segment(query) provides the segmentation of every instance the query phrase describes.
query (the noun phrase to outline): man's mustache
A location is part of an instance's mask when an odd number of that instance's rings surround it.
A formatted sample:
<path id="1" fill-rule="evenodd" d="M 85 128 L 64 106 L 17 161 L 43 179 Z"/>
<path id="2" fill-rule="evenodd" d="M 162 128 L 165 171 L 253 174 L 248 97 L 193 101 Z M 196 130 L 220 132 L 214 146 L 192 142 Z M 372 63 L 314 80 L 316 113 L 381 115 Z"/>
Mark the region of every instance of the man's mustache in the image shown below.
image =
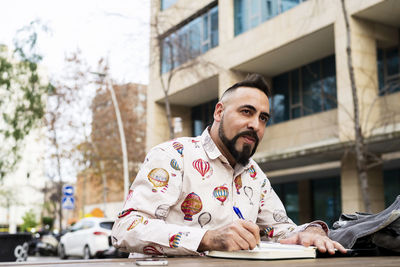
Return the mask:
<path id="1" fill-rule="evenodd" d="M 255 131 L 249 130 L 247 131 L 245 131 L 240 133 L 235 136 L 236 141 L 239 137 L 244 136 L 249 136 L 255 139 L 257 144 L 259 141 L 259 139 Z"/>

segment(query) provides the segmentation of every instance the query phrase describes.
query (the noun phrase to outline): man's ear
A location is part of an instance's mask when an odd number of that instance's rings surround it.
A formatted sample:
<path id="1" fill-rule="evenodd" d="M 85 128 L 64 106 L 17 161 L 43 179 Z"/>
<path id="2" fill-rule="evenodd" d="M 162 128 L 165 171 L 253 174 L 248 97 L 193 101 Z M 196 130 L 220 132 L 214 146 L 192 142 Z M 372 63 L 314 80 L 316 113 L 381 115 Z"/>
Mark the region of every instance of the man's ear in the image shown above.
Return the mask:
<path id="1" fill-rule="evenodd" d="M 222 102 L 218 102 L 215 107 L 214 114 L 214 121 L 219 122 L 222 120 L 223 113 L 224 109 L 224 104 Z"/>

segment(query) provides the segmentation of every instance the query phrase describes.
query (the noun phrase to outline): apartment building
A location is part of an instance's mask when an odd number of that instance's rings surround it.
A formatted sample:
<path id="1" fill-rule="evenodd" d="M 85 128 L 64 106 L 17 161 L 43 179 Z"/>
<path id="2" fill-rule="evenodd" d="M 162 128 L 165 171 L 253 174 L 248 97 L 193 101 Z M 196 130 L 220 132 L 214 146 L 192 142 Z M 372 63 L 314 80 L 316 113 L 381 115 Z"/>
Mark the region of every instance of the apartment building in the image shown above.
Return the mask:
<path id="1" fill-rule="evenodd" d="M 346 25 L 340 0 L 152 0 L 151 62 L 147 104 L 147 130 L 146 149 L 169 139 L 169 130 L 166 115 L 164 88 L 168 90 L 168 101 L 171 105 L 172 116 L 182 118 L 182 136 L 198 136 L 212 120 L 213 109 L 219 97 L 228 87 L 244 78 L 249 73 L 261 73 L 271 85 L 273 92 L 270 103 L 272 117 L 254 158 L 265 172 L 285 205 L 290 217 L 299 224 L 317 217 L 331 223 L 343 212 L 348 213 L 364 210 L 353 145 L 354 135 L 353 102 L 346 50 L 347 44 Z M 360 120 L 370 157 L 375 163 L 368 170 L 369 187 L 373 211 L 377 212 L 389 205 L 400 192 L 400 43 L 400 0 L 345 0 L 346 8 L 349 17 L 352 57 L 360 111 Z"/>

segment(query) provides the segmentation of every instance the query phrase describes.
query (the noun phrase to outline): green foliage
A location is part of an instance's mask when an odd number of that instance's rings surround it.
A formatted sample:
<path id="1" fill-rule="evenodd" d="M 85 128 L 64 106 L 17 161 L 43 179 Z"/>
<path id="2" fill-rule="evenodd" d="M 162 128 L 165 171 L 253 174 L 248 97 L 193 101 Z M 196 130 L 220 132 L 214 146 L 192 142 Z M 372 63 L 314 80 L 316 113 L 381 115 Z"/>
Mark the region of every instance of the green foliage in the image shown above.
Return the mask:
<path id="1" fill-rule="evenodd" d="M 0 119 L 0 143 L 4 144 L 0 150 L 0 180 L 13 169 L 16 164 L 20 159 L 20 149 L 23 141 L 30 131 L 39 125 L 45 113 L 45 95 L 54 90 L 53 86 L 47 82 L 43 82 L 39 74 L 38 65 L 42 58 L 36 51 L 37 35 L 37 31 L 46 29 L 37 20 L 17 32 L 17 36 L 14 42 L 15 49 L 11 54 L 4 45 L 0 45 L 0 110 L 1 114 Z"/>
<path id="2" fill-rule="evenodd" d="M 43 218 L 42 216 L 42 222 L 43 226 L 46 226 L 47 224 L 48 228 L 48 229 L 52 229 L 53 227 L 54 222 L 54 218 L 50 217 L 48 217 L 44 216 Z"/>
<path id="3" fill-rule="evenodd" d="M 22 218 L 23 219 L 23 223 L 20 228 L 22 232 L 29 231 L 33 228 L 37 226 L 38 224 L 36 220 L 36 217 L 34 212 L 32 211 L 34 210 L 30 210 L 26 212 Z"/>

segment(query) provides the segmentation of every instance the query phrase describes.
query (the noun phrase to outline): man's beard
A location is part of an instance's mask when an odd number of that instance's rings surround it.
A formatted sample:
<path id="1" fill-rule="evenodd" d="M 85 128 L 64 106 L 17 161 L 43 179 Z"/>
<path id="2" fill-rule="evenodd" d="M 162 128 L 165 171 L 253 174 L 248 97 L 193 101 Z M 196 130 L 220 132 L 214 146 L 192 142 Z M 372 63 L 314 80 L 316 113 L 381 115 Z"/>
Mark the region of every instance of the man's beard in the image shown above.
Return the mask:
<path id="1" fill-rule="evenodd" d="M 225 134 L 223 127 L 223 117 L 222 119 L 218 130 L 219 136 L 222 142 L 227 148 L 231 155 L 232 155 L 236 162 L 244 166 L 248 164 L 249 162 L 250 157 L 254 154 L 257 148 L 259 141 L 259 139 L 255 131 L 251 130 L 245 131 L 235 135 L 230 141 Z M 251 145 L 245 143 L 241 152 L 236 149 L 235 145 L 239 137 L 243 136 L 247 136 L 246 135 L 251 137 L 255 139 L 254 147 L 251 151 Z"/>

